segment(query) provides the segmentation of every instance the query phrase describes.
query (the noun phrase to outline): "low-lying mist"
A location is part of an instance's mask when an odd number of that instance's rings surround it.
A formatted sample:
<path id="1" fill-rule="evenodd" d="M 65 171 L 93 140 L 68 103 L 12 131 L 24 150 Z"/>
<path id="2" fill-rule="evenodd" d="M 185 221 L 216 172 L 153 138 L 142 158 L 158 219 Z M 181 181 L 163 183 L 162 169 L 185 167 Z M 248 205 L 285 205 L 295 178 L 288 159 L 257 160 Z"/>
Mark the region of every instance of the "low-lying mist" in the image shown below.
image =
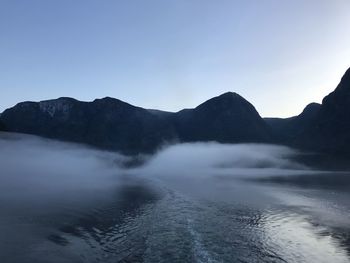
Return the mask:
<path id="1" fill-rule="evenodd" d="M 213 142 L 207 143 L 188 143 L 171 146 L 160 151 L 141 167 L 134 169 L 140 173 L 146 173 L 151 175 L 176 176 L 186 175 L 190 176 L 215 175 L 247 176 L 252 175 L 256 176 L 260 175 L 304 173 L 309 170 L 307 167 L 293 160 L 293 158 L 301 153 L 290 148 L 283 146 L 260 144 L 221 144 Z"/>
<path id="2" fill-rule="evenodd" d="M 106 179 L 130 173 L 137 173 L 151 175 L 185 175 L 218 174 L 247 175 L 260 171 L 259 174 L 284 173 L 305 173 L 307 167 L 293 160 L 300 152 L 284 146 L 261 144 L 237 144 L 233 145 L 214 143 L 188 143 L 175 145 L 164 148 L 152 156 L 124 156 L 117 153 L 98 150 L 82 145 L 56 141 L 28 135 L 2 133 L 0 137 L 0 163 L 3 180 L 8 177 L 10 181 L 17 179 L 27 183 L 34 188 L 42 186 L 29 183 L 35 183 L 36 179 L 47 182 L 46 187 L 59 188 L 61 185 L 68 188 L 70 184 L 78 184 L 73 187 L 86 188 L 95 188 L 105 184 Z M 137 167 L 129 167 L 129 164 L 137 164 Z M 4 182 L 0 188 L 6 188 Z"/>
<path id="3" fill-rule="evenodd" d="M 138 178 L 148 179 L 157 178 L 178 178 L 179 180 L 212 176 L 237 177 L 241 178 L 290 174 L 303 174 L 309 172 L 308 168 L 292 160 L 299 153 L 291 148 L 282 146 L 258 144 L 248 144 L 226 145 L 215 143 L 197 143 L 173 145 L 163 149 L 152 156 L 143 156 L 129 157 L 116 153 L 93 149 L 83 145 L 60 142 L 29 135 L 1 133 L 0 140 L 0 155 L 1 179 L 0 190 L 2 197 L 17 200 L 36 199 L 42 201 L 56 200 L 87 199 L 93 199 L 94 193 L 104 191 Z M 136 167 L 127 167 L 135 163 L 140 165 Z M 77 194 L 80 198 L 74 198 Z"/>
<path id="4" fill-rule="evenodd" d="M 2 178 L 2 183 L 0 187 L 4 190 L 9 189 L 7 184 L 17 180 L 23 182 L 27 189 L 36 190 L 43 189 L 57 190 L 61 186 L 65 188 L 97 188 L 109 184 L 119 176 L 136 173 L 145 176 L 159 175 L 163 176 L 190 175 L 240 175 L 247 176 L 253 173 L 254 175 L 277 174 L 305 173 L 308 168 L 292 159 L 299 154 L 296 150 L 283 146 L 260 144 L 242 144 L 230 145 L 211 142 L 207 143 L 188 143 L 175 145 L 164 148 L 152 156 L 143 156 L 129 157 L 117 153 L 97 150 L 83 145 L 61 142 L 28 135 L 2 133 L 0 137 L 0 163 Z M 137 167 L 127 167 L 131 164 L 137 163 Z"/>
<path id="5" fill-rule="evenodd" d="M 327 185 L 338 178 L 334 175 L 322 177 L 320 173 L 296 161 L 301 153 L 285 146 L 257 144 L 188 143 L 168 146 L 151 156 L 124 156 L 118 153 L 98 150 L 83 145 L 61 142 L 23 134 L 0 133 L 0 257 L 7 262 L 87 262 L 132 262 L 136 259 L 147 258 L 143 262 L 158 262 L 160 258 L 171 258 L 167 262 L 173 262 L 180 254 L 181 262 L 231 262 L 233 258 L 245 258 L 253 255 L 252 263 L 271 251 L 285 258 L 305 258 L 304 263 L 316 257 L 311 252 L 320 247 L 317 259 L 334 259 L 328 252 L 337 250 L 340 259 L 333 262 L 347 262 L 346 252 L 341 246 L 347 240 L 341 237 L 336 240 L 332 237 L 348 231 L 342 230 L 332 230 L 340 226 L 347 229 L 348 213 L 343 216 L 342 211 L 348 211 L 348 195 L 340 191 L 333 195 L 326 191 L 314 191 L 312 198 L 307 197 L 311 191 L 301 188 L 289 188 L 280 184 L 281 178 L 286 179 L 283 183 L 295 181 L 292 186 L 319 183 L 321 176 Z M 329 233 L 327 240 L 313 230 L 313 226 L 322 224 Z M 295 229 L 299 230 L 297 235 L 290 235 Z M 276 185 L 272 182 L 271 177 L 278 181 Z M 347 179 L 338 181 L 343 185 Z M 187 255 L 196 255 L 194 259 Z"/>
<path id="6" fill-rule="evenodd" d="M 61 185 L 65 187 L 70 187 L 69 184 L 73 183 L 80 187 L 94 188 L 101 184 L 109 177 L 115 174 L 118 170 L 115 164 L 124 160 L 126 157 L 118 154 L 95 150 L 81 145 L 54 141 L 33 136 L 17 134 L 2 134 L 0 138 L 0 164 L 2 177 L 11 180 L 19 180 L 28 183 L 32 182 L 35 183 L 37 177 L 41 183 L 38 185 L 26 185 L 29 187 L 41 188 L 43 181 L 46 187 L 59 188 Z M 101 176 L 105 180 L 96 180 Z M 4 181 L 0 186 L 4 189 Z"/>

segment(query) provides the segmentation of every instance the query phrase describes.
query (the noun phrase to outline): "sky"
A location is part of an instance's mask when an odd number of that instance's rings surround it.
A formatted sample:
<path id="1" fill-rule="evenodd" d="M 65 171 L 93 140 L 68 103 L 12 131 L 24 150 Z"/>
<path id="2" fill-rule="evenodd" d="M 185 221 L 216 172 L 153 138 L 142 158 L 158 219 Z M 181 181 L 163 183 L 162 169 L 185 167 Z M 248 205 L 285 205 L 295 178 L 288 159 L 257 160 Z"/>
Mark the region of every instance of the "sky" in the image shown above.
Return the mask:
<path id="1" fill-rule="evenodd" d="M 237 92 L 253 104 L 263 117 L 287 117 L 299 114 L 309 102 L 321 102 L 323 97 L 333 90 L 350 64 L 350 0 L 344 0 L 93 0 L 0 0 L 0 112 L 22 101 L 37 101 L 65 96 L 87 101 L 108 96 L 117 98 L 141 107 L 173 111 L 194 107 L 208 99 L 228 91 Z"/>

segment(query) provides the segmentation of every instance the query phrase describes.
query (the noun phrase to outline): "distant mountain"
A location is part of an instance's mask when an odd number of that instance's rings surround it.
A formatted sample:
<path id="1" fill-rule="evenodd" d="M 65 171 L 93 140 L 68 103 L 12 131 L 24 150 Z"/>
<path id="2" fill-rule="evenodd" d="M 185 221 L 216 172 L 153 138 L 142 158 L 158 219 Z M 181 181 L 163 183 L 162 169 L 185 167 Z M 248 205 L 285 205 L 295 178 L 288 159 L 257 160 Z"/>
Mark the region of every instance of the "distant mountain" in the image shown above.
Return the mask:
<path id="1" fill-rule="evenodd" d="M 0 130 L 33 134 L 51 138 L 83 143 L 110 150 L 117 150 L 126 153 L 152 152 L 166 143 L 181 142 L 214 141 L 225 143 L 253 142 L 276 143 L 286 144 L 305 149 L 335 154 L 350 155 L 350 68 L 345 74 L 334 92 L 325 97 L 321 105 L 314 103 L 309 104 L 300 115 L 286 119 L 274 118 L 268 118 L 262 119 L 252 104 L 236 93 L 228 92 L 207 101 L 193 109 L 186 109 L 175 113 L 137 107 L 113 98 L 97 99 L 91 102 L 83 102 L 70 98 L 63 98 L 38 102 L 22 102 L 11 108 L 4 111 L 0 116 Z"/>
<path id="2" fill-rule="evenodd" d="M 218 97 L 211 99 L 195 108 L 174 113 L 155 110 L 149 110 L 134 106 L 116 99 L 110 98 L 98 99 L 91 102 L 83 102 L 70 98 L 63 98 L 38 102 L 22 102 L 11 108 L 4 111 L 0 118 L 8 131 L 26 133 L 64 140 L 89 144 L 101 148 L 133 153 L 138 152 L 151 152 L 163 144 L 176 141 L 207 141 L 230 142 L 269 142 L 271 138 L 268 127 L 252 105 L 238 94 L 232 93 L 226 93 Z"/>
<path id="3" fill-rule="evenodd" d="M 281 143 L 292 144 L 298 136 L 303 133 L 308 126 L 315 118 L 320 110 L 321 105 L 317 103 L 311 103 L 306 106 L 302 113 L 300 115 L 288 118 L 263 118 L 270 127 L 272 131 L 275 142 Z"/>
<path id="4" fill-rule="evenodd" d="M 350 154 L 350 69 L 348 69 L 335 90 L 323 99 L 321 107 L 315 119 L 311 121 L 303 133 L 298 136 L 295 143 L 299 146 L 304 148 L 336 154 Z"/>
<path id="5" fill-rule="evenodd" d="M 182 141 L 216 141 L 226 143 L 249 142 L 267 142 L 271 140 L 271 136 L 269 128 L 260 116 L 252 104 L 236 93 L 228 92 L 205 102 L 194 109 L 188 109 L 180 111 L 174 115 L 175 128 Z"/>
<path id="6" fill-rule="evenodd" d="M 12 108 L 5 110 L 1 116 L 1 120 L 9 131 L 33 134 L 51 138 L 83 143 L 106 149 L 124 151 L 122 152 L 131 153 L 140 151 L 145 152 L 152 151 L 164 142 L 171 140 L 174 136 L 171 124 L 167 121 L 152 113 L 145 109 L 133 106 L 119 100 L 107 97 L 107 98 L 94 100 L 93 102 L 83 102 L 70 98 L 62 98 L 38 102 L 23 102 L 18 104 Z"/>

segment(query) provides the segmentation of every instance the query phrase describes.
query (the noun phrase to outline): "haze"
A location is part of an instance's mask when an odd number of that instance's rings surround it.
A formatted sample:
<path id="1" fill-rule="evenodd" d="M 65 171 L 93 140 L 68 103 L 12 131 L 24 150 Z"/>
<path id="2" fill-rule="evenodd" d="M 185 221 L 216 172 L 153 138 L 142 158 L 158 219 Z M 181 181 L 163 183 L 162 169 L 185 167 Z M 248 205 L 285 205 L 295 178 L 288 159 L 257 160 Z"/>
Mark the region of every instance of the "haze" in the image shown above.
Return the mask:
<path id="1" fill-rule="evenodd" d="M 250 144 L 224 145 L 213 143 L 181 144 L 165 148 L 153 156 L 139 156 L 135 158 L 146 161 L 141 166 L 126 168 L 131 159 L 116 153 L 94 150 L 85 146 L 59 142 L 28 135 L 1 133 L 0 140 L 0 233 L 0 258 L 6 262 L 48 262 L 59 263 L 88 261 L 93 262 L 139 261 L 144 262 L 192 262 L 229 262 L 247 259 L 254 263 L 263 258 L 275 258 L 290 262 L 348 262 L 348 245 L 347 237 L 349 213 L 348 193 L 340 191 L 330 192 L 318 189 L 318 182 L 307 186 L 312 189 L 283 187 L 269 184 L 264 185 L 247 179 L 262 178 L 269 176 L 295 177 L 301 174 L 306 177 L 321 173 L 294 161 L 299 152 L 283 146 Z M 332 181 L 337 180 L 336 173 L 332 173 Z"/>

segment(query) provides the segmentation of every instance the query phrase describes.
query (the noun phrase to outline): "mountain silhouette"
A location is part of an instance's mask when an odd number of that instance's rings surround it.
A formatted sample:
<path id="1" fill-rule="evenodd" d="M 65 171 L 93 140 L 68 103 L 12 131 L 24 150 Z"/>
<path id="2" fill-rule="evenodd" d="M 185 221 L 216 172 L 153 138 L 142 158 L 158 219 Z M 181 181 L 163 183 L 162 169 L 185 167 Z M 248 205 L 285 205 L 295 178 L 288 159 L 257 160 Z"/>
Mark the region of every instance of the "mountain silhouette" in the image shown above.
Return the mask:
<path id="1" fill-rule="evenodd" d="M 263 118 L 271 128 L 273 134 L 274 142 L 292 144 L 299 135 L 305 131 L 311 121 L 313 121 L 316 116 L 321 108 L 321 104 L 315 103 L 309 103 L 304 109 L 300 115 L 288 118 Z"/>
<path id="2" fill-rule="evenodd" d="M 56 99 L 37 102 L 22 102 L 4 111 L 0 116 L 0 130 L 38 135 L 45 137 L 80 143 L 84 143 L 100 148 L 128 153 L 153 152 L 165 144 L 181 142 L 215 141 L 223 143 L 234 143 L 253 142 L 286 144 L 303 149 L 334 154 L 350 154 L 350 69 L 348 69 L 335 90 L 323 99 L 322 104 L 312 103 L 307 106 L 300 115 L 285 119 L 277 118 L 262 118 L 251 103 L 236 93 L 228 92 L 208 100 L 193 109 L 185 109 L 175 113 L 143 108 L 134 106 L 120 100 L 108 97 L 90 102 L 84 102 L 71 98 L 64 97 Z"/>
<path id="3" fill-rule="evenodd" d="M 250 103 L 237 94 L 230 92 L 209 100 L 200 105 L 194 109 L 189 109 L 174 113 L 145 109 L 137 107 L 116 99 L 111 98 L 97 99 L 92 102 L 83 102 L 70 98 L 61 98 L 37 102 L 23 102 L 3 112 L 0 118 L 8 131 L 32 134 L 69 141 L 89 144 L 98 147 L 111 150 L 117 150 L 128 153 L 141 152 L 151 152 L 166 143 L 186 141 L 250 142 L 268 142 L 271 138 L 268 126 Z"/>
<path id="4" fill-rule="evenodd" d="M 268 126 L 260 116 L 252 104 L 236 93 L 228 92 L 211 99 L 203 103 L 196 108 L 183 110 L 175 114 L 175 128 L 182 141 L 216 141 L 224 143 L 251 142 L 267 142 L 271 140 L 271 134 Z"/>
<path id="5" fill-rule="evenodd" d="M 112 150 L 117 150 L 131 153 L 140 151 L 145 152 L 152 151 L 158 146 L 174 137 L 172 133 L 172 126 L 165 120 L 143 108 L 136 107 L 116 99 L 107 97 L 102 99 L 97 99 L 92 102 L 83 102 L 70 98 L 61 98 L 38 102 L 23 102 L 18 104 L 12 108 L 5 110 L 1 117 L 2 122 L 4 123 L 8 131 L 32 134 L 69 141 L 89 144 L 100 148 Z"/>
<path id="6" fill-rule="evenodd" d="M 348 69 L 342 78 L 336 89 L 323 99 L 322 104 L 318 113 L 312 121 L 310 121 L 304 132 L 299 135 L 296 140 L 295 145 L 308 149 L 335 154 L 350 154 L 350 69 Z"/>

